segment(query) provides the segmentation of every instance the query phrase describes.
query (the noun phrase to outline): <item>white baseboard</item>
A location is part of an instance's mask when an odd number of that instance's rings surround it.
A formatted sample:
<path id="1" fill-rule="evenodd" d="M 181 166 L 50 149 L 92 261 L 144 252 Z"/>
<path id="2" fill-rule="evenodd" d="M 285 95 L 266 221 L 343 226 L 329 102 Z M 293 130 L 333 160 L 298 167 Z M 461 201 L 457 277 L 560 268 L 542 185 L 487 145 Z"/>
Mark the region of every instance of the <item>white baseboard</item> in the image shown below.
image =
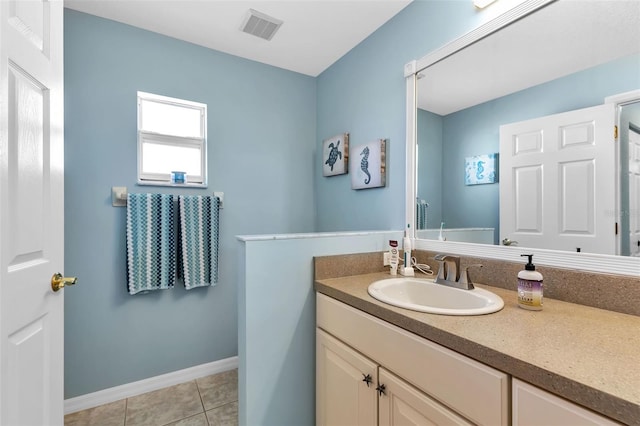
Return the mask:
<path id="1" fill-rule="evenodd" d="M 230 370 L 238 367 L 238 357 L 236 356 L 184 369 L 138 381 L 110 388 L 64 400 L 64 413 L 67 414 L 91 408 L 167 387 Z"/>

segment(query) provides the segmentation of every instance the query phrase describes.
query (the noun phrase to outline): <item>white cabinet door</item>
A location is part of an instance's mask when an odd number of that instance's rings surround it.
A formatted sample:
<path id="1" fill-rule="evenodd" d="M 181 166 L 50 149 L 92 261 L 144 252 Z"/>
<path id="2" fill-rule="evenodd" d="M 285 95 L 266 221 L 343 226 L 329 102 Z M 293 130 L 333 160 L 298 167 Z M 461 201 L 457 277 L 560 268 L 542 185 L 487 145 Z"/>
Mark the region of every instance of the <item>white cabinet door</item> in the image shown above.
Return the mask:
<path id="1" fill-rule="evenodd" d="M 610 213 L 610 207 L 616 204 L 615 182 L 616 174 L 614 127 L 615 114 L 613 103 L 598 106 L 500 126 L 500 239 L 508 238 L 519 242 L 519 246 L 539 248 L 552 247 L 557 250 L 609 254 L 616 254 L 615 215 Z"/>
<path id="2" fill-rule="evenodd" d="M 375 389 L 377 385 L 377 364 L 366 358 L 336 339 L 317 328 L 316 338 L 316 426 L 335 426 L 339 425 L 350 426 L 369 426 L 377 424 L 377 394 Z"/>
<path id="3" fill-rule="evenodd" d="M 450 410 L 383 368 L 379 369 L 379 383 L 384 386 L 384 394 L 380 396 L 379 405 L 379 426 L 413 425 L 418 426 L 441 425 L 473 425 L 466 420 Z"/>
<path id="4" fill-rule="evenodd" d="M 54 293 L 51 288 L 52 275 L 63 270 L 63 208 L 63 148 L 64 124 L 63 99 L 63 2 L 59 0 L 4 1 L 0 2 L 0 313 L 0 425 L 63 425 L 63 324 L 64 290 Z"/>
<path id="5" fill-rule="evenodd" d="M 595 425 L 605 426 L 618 424 L 598 414 L 592 412 L 543 390 L 514 378 L 512 382 L 512 394 L 513 412 L 512 426 L 584 426 Z"/>

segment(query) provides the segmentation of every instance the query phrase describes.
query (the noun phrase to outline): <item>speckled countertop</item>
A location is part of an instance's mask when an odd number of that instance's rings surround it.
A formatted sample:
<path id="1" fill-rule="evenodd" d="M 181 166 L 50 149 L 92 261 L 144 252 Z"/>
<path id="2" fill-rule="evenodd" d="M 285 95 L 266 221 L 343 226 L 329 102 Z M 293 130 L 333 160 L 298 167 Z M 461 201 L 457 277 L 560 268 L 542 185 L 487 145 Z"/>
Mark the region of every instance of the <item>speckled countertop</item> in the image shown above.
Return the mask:
<path id="1" fill-rule="evenodd" d="M 506 304 L 503 310 L 489 315 L 459 317 L 421 313 L 399 308 L 380 302 L 368 295 L 367 288 L 373 281 L 390 277 L 389 273 L 371 273 L 361 275 L 315 280 L 315 290 L 386 321 L 565 398 L 621 422 L 631 425 L 640 425 L 640 317 L 546 298 L 543 311 L 528 311 L 517 307 L 516 292 L 500 288 L 477 285 L 501 296 Z"/>

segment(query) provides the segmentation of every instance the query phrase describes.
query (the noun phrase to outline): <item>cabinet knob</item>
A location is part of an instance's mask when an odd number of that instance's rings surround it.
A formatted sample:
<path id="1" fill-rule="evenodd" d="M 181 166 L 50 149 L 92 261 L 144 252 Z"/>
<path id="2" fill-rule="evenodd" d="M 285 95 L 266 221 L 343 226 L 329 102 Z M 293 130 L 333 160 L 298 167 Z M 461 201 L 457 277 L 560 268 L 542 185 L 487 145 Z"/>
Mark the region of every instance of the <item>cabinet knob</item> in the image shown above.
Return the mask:
<path id="1" fill-rule="evenodd" d="M 379 394 L 379 396 L 386 395 L 386 386 L 383 384 L 379 384 L 376 388 Z"/>
<path id="2" fill-rule="evenodd" d="M 368 388 L 369 387 L 372 382 L 372 378 L 370 374 L 366 374 L 366 376 L 363 372 L 363 377 L 364 377 L 362 381 L 366 383 Z"/>

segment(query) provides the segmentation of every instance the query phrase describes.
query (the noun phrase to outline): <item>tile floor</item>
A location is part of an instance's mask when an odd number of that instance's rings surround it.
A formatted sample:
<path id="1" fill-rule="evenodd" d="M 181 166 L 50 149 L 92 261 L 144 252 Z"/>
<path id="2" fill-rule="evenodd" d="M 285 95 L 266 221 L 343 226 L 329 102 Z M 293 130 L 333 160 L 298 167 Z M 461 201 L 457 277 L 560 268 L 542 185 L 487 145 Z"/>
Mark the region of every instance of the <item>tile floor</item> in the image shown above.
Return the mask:
<path id="1" fill-rule="evenodd" d="M 206 377 L 100 406 L 71 414 L 65 415 L 65 426 L 227 426 L 238 425 L 238 382 L 237 369 L 229 371 Z"/>

